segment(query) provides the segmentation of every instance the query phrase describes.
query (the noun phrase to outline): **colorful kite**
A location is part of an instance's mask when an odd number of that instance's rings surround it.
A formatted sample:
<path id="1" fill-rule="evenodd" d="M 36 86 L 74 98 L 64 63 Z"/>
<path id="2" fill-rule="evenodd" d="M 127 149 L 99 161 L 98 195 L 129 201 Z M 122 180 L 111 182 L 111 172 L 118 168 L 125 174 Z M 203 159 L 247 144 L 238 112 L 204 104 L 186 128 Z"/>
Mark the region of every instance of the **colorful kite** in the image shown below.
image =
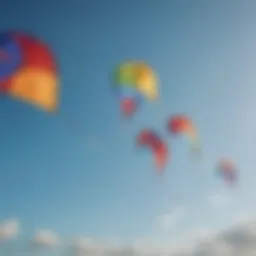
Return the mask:
<path id="1" fill-rule="evenodd" d="M 226 183 L 233 185 L 231 184 L 236 184 L 237 182 L 238 171 L 236 167 L 233 162 L 227 159 L 224 159 L 220 160 L 217 166 L 217 175 L 223 178 Z"/>
<path id="2" fill-rule="evenodd" d="M 168 148 L 165 142 L 153 131 L 148 129 L 144 129 L 138 134 L 137 139 L 137 144 L 140 146 L 144 146 L 149 148 L 152 152 L 153 153 L 156 165 L 156 167 L 160 170 L 162 170 L 166 165 L 168 158 Z"/>
<path id="3" fill-rule="evenodd" d="M 10 31 L 10 32 L 0 33 L 0 92 L 8 95 L 14 98 L 37 106 L 46 111 L 52 112 L 56 110 L 58 103 L 59 80 L 56 62 L 54 57 L 48 46 L 34 37 L 23 33 Z"/>
<path id="4" fill-rule="evenodd" d="M 196 129 L 194 125 L 191 120 L 187 117 L 183 115 L 176 115 L 169 118 L 167 125 L 168 130 L 171 134 L 176 135 L 181 135 L 185 137 L 188 141 L 190 145 L 192 151 L 195 152 L 196 150 L 196 152 L 200 151 L 200 146 L 198 134 Z"/>
<path id="5" fill-rule="evenodd" d="M 126 62 L 118 66 L 115 71 L 114 81 L 115 87 L 115 91 L 116 91 L 120 101 L 121 111 L 125 116 L 129 116 L 133 114 L 137 109 L 143 99 L 152 100 L 156 100 L 158 96 L 158 85 L 156 75 L 152 69 L 146 63 L 140 62 L 136 62 L 130 61 L 132 62 Z"/>

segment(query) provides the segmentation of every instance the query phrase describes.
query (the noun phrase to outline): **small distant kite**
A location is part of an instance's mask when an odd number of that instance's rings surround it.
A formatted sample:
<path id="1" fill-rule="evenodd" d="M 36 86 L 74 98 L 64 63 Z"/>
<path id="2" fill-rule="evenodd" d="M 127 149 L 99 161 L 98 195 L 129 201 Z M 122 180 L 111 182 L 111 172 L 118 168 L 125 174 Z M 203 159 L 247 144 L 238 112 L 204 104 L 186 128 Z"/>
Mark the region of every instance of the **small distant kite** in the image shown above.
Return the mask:
<path id="1" fill-rule="evenodd" d="M 49 47 L 38 39 L 22 32 L 9 31 L 7 32 L 0 33 L 0 92 L 22 101 L 35 105 L 44 110 L 50 112 L 52 112 L 56 110 L 58 103 L 58 98 L 59 80 L 56 62 L 54 57 Z"/>
<path id="2" fill-rule="evenodd" d="M 199 141 L 198 133 L 196 127 L 188 117 L 184 115 L 174 115 L 168 119 L 167 126 L 168 131 L 173 135 L 181 135 L 185 137 L 188 141 L 190 145 L 190 148 L 192 152 L 199 152 L 201 151 L 201 147 Z"/>
<path id="3" fill-rule="evenodd" d="M 233 185 L 237 183 L 238 175 L 238 170 L 232 161 L 231 161 L 227 159 L 223 159 L 219 161 L 217 165 L 217 175 L 222 178 L 225 182 L 231 185 Z"/>
<path id="4" fill-rule="evenodd" d="M 114 75 L 114 80 L 115 90 L 118 96 L 120 103 L 121 111 L 123 115 L 128 117 L 135 113 L 141 103 L 143 99 L 152 100 L 156 100 L 158 96 L 158 84 L 156 75 L 150 66 L 143 62 L 129 61 L 121 64 L 116 67 Z"/>
<path id="5" fill-rule="evenodd" d="M 167 163 L 169 150 L 167 145 L 154 131 L 147 129 L 143 129 L 137 136 L 137 143 L 139 146 L 143 146 L 149 148 L 152 152 L 154 156 L 155 161 L 157 169 L 159 170 L 163 170 Z"/>

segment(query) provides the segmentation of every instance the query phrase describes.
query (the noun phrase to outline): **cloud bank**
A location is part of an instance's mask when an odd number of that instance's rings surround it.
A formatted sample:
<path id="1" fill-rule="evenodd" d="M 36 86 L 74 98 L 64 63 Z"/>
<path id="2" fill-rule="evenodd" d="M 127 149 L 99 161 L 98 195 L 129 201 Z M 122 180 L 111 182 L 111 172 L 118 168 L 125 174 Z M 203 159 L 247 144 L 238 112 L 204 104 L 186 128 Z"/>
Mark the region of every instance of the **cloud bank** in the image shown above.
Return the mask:
<path id="1" fill-rule="evenodd" d="M 186 234 L 178 239 L 175 244 L 169 244 L 158 242 L 153 238 L 142 238 L 138 239 L 131 245 L 126 245 L 97 242 L 93 239 L 80 237 L 72 241 L 73 255 L 82 256 L 88 255 L 95 256 L 242 256 L 256 256 L 256 218 L 251 218 L 250 215 L 245 212 L 234 218 L 234 224 L 225 230 L 219 232 L 215 232 L 205 229 L 198 229 Z M 47 230 L 39 230 L 35 235 L 33 239 L 33 243 L 41 246 L 54 247 L 60 244 L 60 240 L 58 236 L 51 231 Z M 16 220 L 8 220 L 0 224 L 0 241 L 8 240 L 13 238 L 19 233 L 19 222 Z M 181 211 L 177 211 L 177 216 L 182 216 L 185 212 L 180 210 Z"/>
<path id="2" fill-rule="evenodd" d="M 256 218 L 242 223 L 240 222 L 225 230 L 218 233 L 214 233 L 203 229 L 191 233 L 184 237 L 183 242 L 181 239 L 180 243 L 175 246 L 163 244 L 155 244 L 150 240 L 145 240 L 143 244 L 136 243 L 132 246 L 124 246 L 122 247 L 113 245 L 107 246 L 98 245 L 89 240 L 80 240 L 80 251 L 77 251 L 76 255 L 81 256 L 88 254 L 92 255 L 111 256 L 118 256 L 116 255 L 125 256 L 242 256 L 256 256 Z"/>

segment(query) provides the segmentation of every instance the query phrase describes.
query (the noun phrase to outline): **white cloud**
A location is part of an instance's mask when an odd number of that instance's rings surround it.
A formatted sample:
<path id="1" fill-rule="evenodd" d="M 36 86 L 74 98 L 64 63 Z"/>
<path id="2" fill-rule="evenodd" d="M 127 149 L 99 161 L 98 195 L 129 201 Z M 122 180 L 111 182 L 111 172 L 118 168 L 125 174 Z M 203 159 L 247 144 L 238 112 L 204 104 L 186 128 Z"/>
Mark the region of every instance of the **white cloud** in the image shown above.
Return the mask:
<path id="1" fill-rule="evenodd" d="M 33 240 L 34 243 L 41 246 L 45 246 L 50 247 L 57 246 L 59 243 L 60 242 L 58 236 L 51 231 L 47 230 L 41 230 L 37 232 L 36 233 Z"/>
<path id="2" fill-rule="evenodd" d="M 75 253 L 78 256 L 82 256 L 90 254 L 91 255 L 99 256 L 110 251 L 113 252 L 118 250 L 119 248 L 117 244 L 113 243 L 99 242 L 101 241 L 96 242 L 96 241 L 90 238 L 84 237 L 80 237 L 75 239 L 73 245 L 74 245 Z M 122 248 L 123 250 L 125 249 L 123 248 Z"/>
<path id="3" fill-rule="evenodd" d="M 148 254 L 159 250 L 159 245 L 157 239 L 156 239 L 153 237 L 140 237 L 142 238 L 137 238 L 134 243 L 133 246 L 134 251 L 138 253 Z"/>
<path id="4" fill-rule="evenodd" d="M 252 213 L 251 215 L 248 211 L 242 211 L 240 212 L 235 213 L 232 219 L 233 224 L 234 223 L 241 224 L 248 222 L 253 219 Z"/>
<path id="5" fill-rule="evenodd" d="M 223 193 L 214 193 L 209 199 L 209 201 L 210 205 L 214 208 L 219 208 L 225 206 L 229 203 L 230 199 L 230 198 L 227 194 Z"/>
<path id="6" fill-rule="evenodd" d="M 126 246 L 120 247 L 112 245 L 103 246 L 99 244 L 94 243 L 90 240 L 84 240 L 83 244 L 85 251 L 91 255 L 114 256 L 193 256 L 256 256 L 256 220 L 251 220 L 241 224 L 237 224 L 223 231 L 217 233 L 206 229 L 200 229 L 189 232 L 180 238 L 174 246 L 170 243 L 165 244 L 160 241 L 155 240 L 153 237 L 143 238 L 137 239 L 131 247 Z M 87 254 L 76 254 L 80 256 Z M 96 251 L 99 247 L 101 250 Z"/>
<path id="7" fill-rule="evenodd" d="M 190 242 L 197 243 L 202 243 L 211 240 L 215 233 L 213 230 L 211 230 L 204 228 L 200 228 L 196 229 L 191 232 L 190 233 L 188 237 L 190 241 Z"/>
<path id="8" fill-rule="evenodd" d="M 178 224 L 181 219 L 186 215 L 186 211 L 184 207 L 177 207 L 177 208 L 172 211 L 172 212 L 168 214 L 164 214 L 164 215 L 157 218 L 157 226 L 162 230 L 168 231 L 169 230 Z"/>
<path id="9" fill-rule="evenodd" d="M 7 220 L 1 223 L 0 224 L 0 240 L 8 240 L 13 238 L 18 235 L 19 229 L 19 224 L 18 220 L 14 219 L 9 219 L 11 220 Z"/>
<path id="10" fill-rule="evenodd" d="M 190 240 L 194 240 L 193 251 L 190 246 L 190 250 L 186 252 L 185 256 L 239 256 L 237 255 L 249 256 L 253 255 L 256 251 L 256 221 L 251 220 L 243 224 L 234 224 L 234 226 L 228 229 L 218 233 L 212 232 L 207 232 L 207 239 L 199 240 L 195 238 L 196 234 L 191 234 Z M 177 250 L 175 255 L 179 256 L 184 255 Z M 183 246 L 187 246 L 188 243 L 184 241 Z"/>

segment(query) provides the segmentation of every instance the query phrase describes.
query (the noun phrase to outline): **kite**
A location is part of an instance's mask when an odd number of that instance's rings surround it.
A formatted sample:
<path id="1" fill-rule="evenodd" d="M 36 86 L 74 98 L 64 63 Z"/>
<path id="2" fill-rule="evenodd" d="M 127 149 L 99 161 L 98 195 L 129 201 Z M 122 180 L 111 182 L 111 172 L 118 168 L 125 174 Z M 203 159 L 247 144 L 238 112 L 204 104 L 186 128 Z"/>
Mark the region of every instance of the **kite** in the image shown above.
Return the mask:
<path id="1" fill-rule="evenodd" d="M 58 103 L 59 79 L 56 61 L 49 47 L 44 43 L 38 39 L 30 35 L 21 32 L 9 31 L 7 32 L 0 33 L 0 92 L 5 94 L 13 98 L 36 106 L 48 112 L 54 112 L 57 108 Z"/>
<path id="2" fill-rule="evenodd" d="M 224 159 L 220 160 L 217 166 L 217 175 L 223 178 L 225 182 L 226 182 L 231 185 L 236 183 L 237 181 L 238 171 L 236 167 L 233 162 L 227 159 Z"/>
<path id="3" fill-rule="evenodd" d="M 162 170 L 166 165 L 168 158 L 168 148 L 164 141 L 153 131 L 148 129 L 143 129 L 137 136 L 137 143 L 139 146 L 143 146 L 149 148 L 152 152 L 154 156 L 156 167 L 160 170 Z"/>
<path id="4" fill-rule="evenodd" d="M 158 98 L 158 84 L 156 75 L 150 66 L 143 62 L 129 61 L 119 65 L 115 70 L 114 77 L 114 88 L 118 96 L 120 103 L 122 113 L 126 116 L 130 116 L 135 113 L 141 103 L 143 99 L 154 101 Z"/>
<path id="5" fill-rule="evenodd" d="M 192 122 L 189 118 L 183 115 L 177 115 L 173 116 L 168 119 L 167 128 L 170 133 L 174 135 L 181 135 L 185 137 L 189 143 L 192 152 L 196 152 L 200 151 L 200 146 L 198 134 L 196 128 Z"/>

